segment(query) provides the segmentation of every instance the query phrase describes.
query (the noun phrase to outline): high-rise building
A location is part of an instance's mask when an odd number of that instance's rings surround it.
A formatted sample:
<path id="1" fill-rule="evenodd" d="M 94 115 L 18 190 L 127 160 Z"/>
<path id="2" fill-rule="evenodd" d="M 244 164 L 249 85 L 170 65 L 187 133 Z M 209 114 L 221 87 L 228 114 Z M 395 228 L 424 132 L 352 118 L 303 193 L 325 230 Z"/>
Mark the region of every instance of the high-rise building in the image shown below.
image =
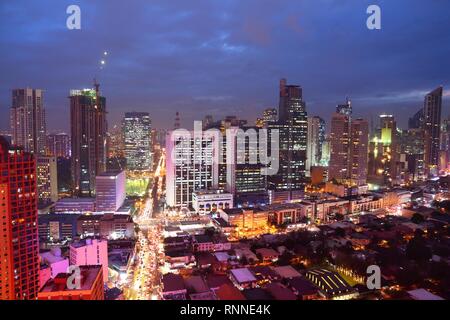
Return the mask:
<path id="1" fill-rule="evenodd" d="M 43 91 L 39 89 L 33 89 L 28 88 L 24 89 L 13 89 L 12 94 L 11 121 L 12 144 L 24 148 L 24 151 L 31 152 L 38 154 L 45 155 L 46 145 L 46 131 L 45 110 L 43 104 Z"/>
<path id="2" fill-rule="evenodd" d="M 352 185 L 362 185 L 366 184 L 367 180 L 368 167 L 368 149 L 369 127 L 368 121 L 363 119 L 356 119 L 351 121 L 350 159 L 349 158 L 350 170 L 350 180 Z"/>
<path id="3" fill-rule="evenodd" d="M 0 271 L 0 300 L 17 300 L 36 299 L 39 288 L 39 255 L 38 232 L 36 178 L 35 173 L 36 169 L 35 158 L 31 153 L 10 146 L 4 139 L 0 137 L 0 184 Z"/>
<path id="4" fill-rule="evenodd" d="M 194 191 L 205 190 L 218 187 L 218 180 L 219 172 L 217 156 L 218 151 L 214 150 L 217 137 L 215 134 L 209 134 L 206 130 L 202 135 L 198 136 L 193 132 L 180 132 L 174 131 L 168 133 L 166 140 L 166 201 L 169 207 L 188 207 L 192 205 L 192 195 Z"/>
<path id="5" fill-rule="evenodd" d="M 423 111 L 424 111 L 422 107 L 421 109 L 414 114 L 408 121 L 408 128 L 411 129 L 415 129 L 422 128 L 423 126 L 424 115 Z"/>
<path id="6" fill-rule="evenodd" d="M 145 112 L 130 112 L 125 114 L 123 122 L 124 148 L 127 165 L 127 170 L 149 171 L 151 170 L 152 162 L 151 128 L 151 120 L 149 114 Z"/>
<path id="7" fill-rule="evenodd" d="M 325 121 L 321 118 L 317 116 L 312 117 L 308 117 L 308 125 L 307 148 L 306 171 L 306 175 L 310 177 L 310 171 L 312 166 L 319 166 L 322 156 L 322 150 L 323 144 L 325 140 Z"/>
<path id="8" fill-rule="evenodd" d="M 103 279 L 106 283 L 108 279 L 108 241 L 103 239 L 97 239 L 87 238 L 77 242 L 72 243 L 70 246 L 70 265 L 83 266 L 96 266 L 101 265 L 103 273 Z"/>
<path id="9" fill-rule="evenodd" d="M 346 102 L 343 104 L 341 104 L 337 105 L 336 109 L 336 113 L 342 114 L 346 115 L 350 117 L 352 116 L 352 108 L 351 101 L 347 96 Z"/>
<path id="10" fill-rule="evenodd" d="M 350 146 L 350 142 L 351 136 L 350 131 L 351 119 L 349 115 L 338 113 L 333 113 L 331 120 L 330 143 L 330 151 L 329 172 L 328 176 L 330 180 L 335 179 L 339 181 L 344 180 L 349 178 Z"/>
<path id="11" fill-rule="evenodd" d="M 344 182 L 353 185 L 361 185 L 366 184 L 368 168 L 368 144 L 369 128 L 368 121 L 361 119 L 352 120 L 350 115 L 344 112 L 333 114 L 331 121 L 330 146 L 329 180 L 335 179 L 339 182 Z"/>
<path id="12" fill-rule="evenodd" d="M 308 128 L 306 107 L 303 99 L 301 86 L 288 85 L 285 79 L 280 80 L 280 92 L 279 115 L 278 121 L 272 122 L 268 124 L 269 132 L 273 130 L 279 130 L 279 148 L 280 160 L 278 173 L 268 177 L 270 189 L 289 191 L 304 189 L 306 164 L 307 132 Z"/>
<path id="13" fill-rule="evenodd" d="M 114 125 L 110 131 L 108 133 L 108 140 L 107 138 L 108 143 L 107 152 L 108 158 L 119 157 L 124 157 L 124 134 L 122 126 L 118 125 Z"/>
<path id="14" fill-rule="evenodd" d="M 406 178 L 407 181 L 423 181 L 425 178 L 424 151 L 424 130 L 420 128 L 412 128 L 414 129 L 405 130 L 401 132 L 400 139 L 400 148 L 401 154 L 404 154 L 407 165 L 406 172 L 409 174 Z"/>
<path id="15" fill-rule="evenodd" d="M 439 87 L 426 95 L 425 98 L 423 112 L 423 127 L 425 135 L 424 153 L 425 157 L 424 160 L 427 173 L 436 173 L 437 167 L 439 163 L 440 140 L 441 118 L 443 87 Z"/>
<path id="16" fill-rule="evenodd" d="M 92 196 L 95 192 L 95 177 L 105 170 L 106 162 L 106 142 L 107 132 L 106 109 L 106 99 L 100 96 L 98 83 L 95 89 L 73 90 L 70 93 L 71 136 L 72 170 L 72 175 L 73 191 L 75 195 L 82 196 Z"/>
<path id="17" fill-rule="evenodd" d="M 255 127 L 246 126 L 244 127 L 231 127 L 227 136 L 227 150 L 226 175 L 226 190 L 234 195 L 235 205 L 256 205 L 264 203 L 268 200 L 267 189 L 267 176 L 262 174 L 263 164 L 259 161 L 251 161 L 258 159 L 258 155 L 260 148 L 264 148 L 267 146 L 260 146 L 259 128 Z"/>
<path id="18" fill-rule="evenodd" d="M 114 212 L 118 210 L 123 204 L 125 200 L 126 196 L 126 178 L 125 171 L 106 171 L 97 176 L 96 181 L 96 210 L 101 212 L 110 211 Z"/>
<path id="19" fill-rule="evenodd" d="M 36 158 L 37 164 L 37 188 L 39 197 L 39 201 L 43 203 L 56 202 L 58 199 L 58 188 L 57 165 L 57 161 L 56 157 L 48 157 L 40 156 Z"/>
<path id="20" fill-rule="evenodd" d="M 277 109 L 273 108 L 268 108 L 264 110 L 263 115 L 263 121 L 265 124 L 266 126 L 269 122 L 273 122 L 277 121 L 278 115 Z"/>
<path id="21" fill-rule="evenodd" d="M 71 154 L 71 149 L 70 138 L 68 134 L 64 133 L 53 133 L 47 135 L 47 155 L 59 158 L 70 158 Z"/>
<path id="22" fill-rule="evenodd" d="M 400 147 L 399 142 L 400 136 L 397 127 L 395 119 L 392 115 L 383 114 L 378 117 L 380 121 L 378 130 L 375 133 L 369 144 L 369 162 L 368 173 L 370 182 L 378 185 L 389 186 L 401 183 L 401 174 L 403 170 L 400 160 Z"/>

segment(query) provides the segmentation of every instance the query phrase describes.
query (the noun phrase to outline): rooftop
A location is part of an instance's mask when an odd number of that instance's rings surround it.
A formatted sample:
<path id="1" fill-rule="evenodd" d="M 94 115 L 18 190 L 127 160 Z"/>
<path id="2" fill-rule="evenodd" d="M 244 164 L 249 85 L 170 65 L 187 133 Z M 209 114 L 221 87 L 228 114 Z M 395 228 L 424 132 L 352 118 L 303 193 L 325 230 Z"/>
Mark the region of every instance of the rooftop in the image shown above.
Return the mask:
<path id="1" fill-rule="evenodd" d="M 249 269 L 247 268 L 239 268 L 235 269 L 229 270 L 238 283 L 243 283 L 252 282 L 256 281 L 256 279 Z"/>
<path id="2" fill-rule="evenodd" d="M 48 292 L 69 291 L 88 290 L 92 288 L 94 283 L 98 276 L 102 271 L 102 266 L 79 266 L 81 270 L 81 289 L 71 289 L 67 288 L 67 280 L 70 275 L 71 274 L 63 273 L 58 274 L 55 278 L 48 281 L 40 291 L 41 292 Z"/>
<path id="3" fill-rule="evenodd" d="M 186 289 L 183 279 L 183 277 L 179 275 L 171 273 L 169 273 L 164 275 L 162 280 L 163 286 L 163 292 L 170 292 L 184 290 Z"/>

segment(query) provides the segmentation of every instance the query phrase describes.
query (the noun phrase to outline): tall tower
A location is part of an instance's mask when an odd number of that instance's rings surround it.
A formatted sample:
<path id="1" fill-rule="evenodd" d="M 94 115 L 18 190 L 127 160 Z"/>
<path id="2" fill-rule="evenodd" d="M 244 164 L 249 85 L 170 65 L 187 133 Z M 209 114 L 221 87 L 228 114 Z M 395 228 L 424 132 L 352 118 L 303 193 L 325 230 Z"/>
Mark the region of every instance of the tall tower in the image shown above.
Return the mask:
<path id="1" fill-rule="evenodd" d="M 95 192 L 95 180 L 96 176 L 105 171 L 106 159 L 106 143 L 107 133 L 106 110 L 106 99 L 99 94 L 99 85 L 95 82 L 95 89 L 71 90 L 70 95 L 71 137 L 72 169 L 72 178 L 74 194 L 80 196 L 93 196 Z"/>
<path id="2" fill-rule="evenodd" d="M 205 190 L 218 187 L 219 169 L 218 163 L 215 160 L 215 142 L 217 138 L 215 134 L 210 132 L 206 131 L 200 136 L 196 136 L 194 132 L 179 132 L 173 131 L 168 133 L 166 140 L 166 201 L 169 206 L 174 207 L 188 207 L 192 205 L 192 195 L 194 191 Z"/>
<path id="3" fill-rule="evenodd" d="M 344 180 L 349 177 L 349 173 L 350 141 L 350 116 L 342 113 L 333 113 L 331 120 L 330 145 L 329 179 L 330 180 Z"/>
<path id="4" fill-rule="evenodd" d="M 151 120 L 148 112 L 130 112 L 125 114 L 125 117 L 123 123 L 124 149 L 127 162 L 127 170 L 149 171 L 151 170 L 152 162 L 151 130 Z"/>
<path id="5" fill-rule="evenodd" d="M 351 184 L 356 185 L 362 185 L 366 184 L 367 180 L 368 170 L 368 150 L 369 124 L 367 120 L 363 119 L 356 119 L 351 121 L 351 131 L 349 167 L 350 178 Z"/>
<path id="6" fill-rule="evenodd" d="M 286 79 L 281 79 L 280 84 L 279 121 L 268 124 L 269 130 L 279 130 L 280 144 L 280 167 L 278 173 L 269 177 L 269 183 L 270 187 L 276 190 L 283 190 L 287 191 L 304 189 L 304 182 L 306 166 L 307 132 L 308 128 L 306 107 L 302 95 L 302 87 L 295 85 L 287 85 Z"/>
<path id="7" fill-rule="evenodd" d="M 12 91 L 11 124 L 12 141 L 14 145 L 24 148 L 25 151 L 43 155 L 45 154 L 46 140 L 46 131 L 45 110 L 43 104 L 43 90 L 35 89 L 25 88 L 27 89 L 16 89 Z"/>
<path id="8" fill-rule="evenodd" d="M 330 146 L 329 180 L 337 179 L 337 181 L 354 185 L 362 185 L 366 183 L 368 170 L 368 145 L 369 125 L 367 120 L 359 119 L 352 120 L 348 112 L 337 112 L 333 114 L 331 121 Z"/>
<path id="9" fill-rule="evenodd" d="M 436 170 L 439 163 L 440 137 L 441 123 L 442 95 L 443 97 L 443 87 L 439 87 L 426 95 L 425 98 L 423 112 L 423 123 L 422 123 L 425 135 L 425 145 L 424 143 L 425 150 L 424 154 L 425 166 L 428 173 L 430 173 L 434 170 Z"/>
<path id="10" fill-rule="evenodd" d="M 39 288 L 39 256 L 37 206 L 36 177 L 36 167 L 34 155 L 17 148 L 10 147 L 4 138 L 0 137 L 0 184 L 0 240 L 0 300 L 19 300 L 36 299 Z"/>
<path id="11" fill-rule="evenodd" d="M 306 173 L 309 177 L 310 173 L 311 166 L 319 165 L 322 155 L 322 146 L 324 142 L 325 138 L 325 121 L 321 118 L 317 116 L 312 117 L 308 117 L 308 125 L 307 148 Z"/>

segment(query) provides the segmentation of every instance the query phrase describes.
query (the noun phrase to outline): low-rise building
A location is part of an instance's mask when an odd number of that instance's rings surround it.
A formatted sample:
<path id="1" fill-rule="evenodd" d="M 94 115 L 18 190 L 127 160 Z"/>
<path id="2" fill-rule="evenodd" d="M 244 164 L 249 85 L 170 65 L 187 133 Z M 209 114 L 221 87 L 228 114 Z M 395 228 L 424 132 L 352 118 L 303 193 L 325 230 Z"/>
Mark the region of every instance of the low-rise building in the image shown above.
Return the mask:
<path id="1" fill-rule="evenodd" d="M 179 275 L 171 273 L 163 275 L 162 282 L 162 296 L 163 300 L 186 300 L 187 290 L 183 280 L 183 277 Z"/>
<path id="2" fill-rule="evenodd" d="M 55 212 L 60 213 L 79 213 L 81 214 L 86 213 L 90 213 L 95 212 L 95 198 L 64 198 L 57 201 L 55 205 Z"/>
<path id="3" fill-rule="evenodd" d="M 72 283 L 69 277 L 72 275 L 65 273 L 60 273 L 55 278 L 48 281 L 41 289 L 38 294 L 38 300 L 104 300 L 104 292 L 103 279 L 102 266 L 97 265 L 95 266 L 80 266 L 80 282 L 78 287 L 76 282 Z"/>
<path id="4" fill-rule="evenodd" d="M 233 208 L 233 194 L 219 190 L 204 190 L 200 191 L 195 191 L 192 195 L 192 206 L 195 211 L 200 214 L 206 214 L 211 212 L 211 211 L 215 212 L 219 209 Z"/>
<path id="5" fill-rule="evenodd" d="M 326 269 L 311 269 L 306 274 L 306 278 L 314 285 L 318 288 L 320 294 L 324 297 L 328 299 L 339 300 L 345 300 L 354 298 L 358 295 L 357 291 L 350 286 L 339 274 Z"/>
<path id="6" fill-rule="evenodd" d="M 256 285 L 257 281 L 257 280 L 250 270 L 247 268 L 236 268 L 238 269 L 234 269 L 230 270 L 229 277 L 230 275 L 230 279 L 235 285 L 235 286 L 242 290 L 242 289 L 254 287 Z"/>

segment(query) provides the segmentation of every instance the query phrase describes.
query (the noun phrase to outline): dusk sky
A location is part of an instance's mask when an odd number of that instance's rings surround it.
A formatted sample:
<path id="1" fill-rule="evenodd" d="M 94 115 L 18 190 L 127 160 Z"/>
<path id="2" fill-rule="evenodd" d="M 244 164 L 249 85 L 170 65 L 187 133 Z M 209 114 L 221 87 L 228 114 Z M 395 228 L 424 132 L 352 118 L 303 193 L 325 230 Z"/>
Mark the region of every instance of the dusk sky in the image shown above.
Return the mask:
<path id="1" fill-rule="evenodd" d="M 328 120 L 336 105 L 349 96 L 352 100 L 356 116 L 371 118 L 383 112 L 393 113 L 399 120 L 400 125 L 405 126 L 408 118 L 422 106 L 424 94 L 440 85 L 444 86 L 444 116 L 450 111 L 450 1 L 444 0 L 169 0 L 23 0 L 1 1 L 0 7 L 0 130 L 9 128 L 9 110 L 11 103 L 11 88 L 28 87 L 44 89 L 48 131 L 60 130 L 69 131 L 69 90 L 92 87 L 94 76 L 100 81 L 102 93 L 107 99 L 109 127 L 119 122 L 125 111 L 148 111 L 156 128 L 173 127 L 176 110 L 181 113 L 182 126 L 189 128 L 194 120 L 201 120 L 207 113 L 218 119 L 231 114 L 253 122 L 265 108 L 278 106 L 278 79 L 285 77 L 288 83 L 302 85 L 308 114 L 321 116 Z M 66 8 L 72 4 L 81 6 L 82 30 L 68 30 L 66 26 Z M 375 3 L 382 8 L 382 30 L 367 30 L 367 6 Z M 100 64 L 104 50 L 108 52 L 105 66 L 101 71 Z"/>

